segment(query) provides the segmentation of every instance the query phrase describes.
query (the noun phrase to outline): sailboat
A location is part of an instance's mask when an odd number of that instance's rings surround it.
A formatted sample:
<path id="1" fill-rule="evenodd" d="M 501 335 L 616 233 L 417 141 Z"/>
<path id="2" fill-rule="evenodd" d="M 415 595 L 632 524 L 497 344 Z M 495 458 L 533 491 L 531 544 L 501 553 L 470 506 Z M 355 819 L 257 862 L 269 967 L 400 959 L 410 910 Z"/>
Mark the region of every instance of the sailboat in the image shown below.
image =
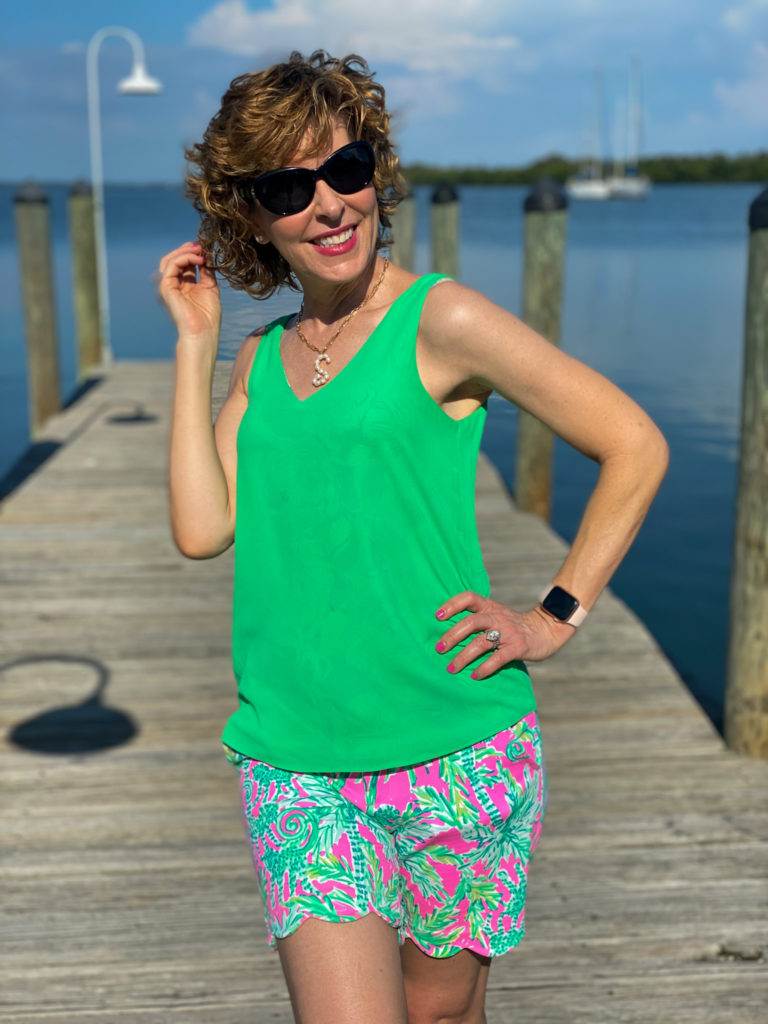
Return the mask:
<path id="1" fill-rule="evenodd" d="M 633 57 L 628 78 L 628 94 L 626 116 L 626 162 L 617 156 L 615 160 L 613 174 L 606 180 L 611 198 L 645 198 L 651 187 L 651 178 L 639 173 L 638 160 L 641 143 L 641 103 L 636 97 L 633 87 L 633 70 L 637 85 L 637 97 L 640 92 L 639 58 Z M 620 148 L 617 142 L 615 149 L 617 155 Z"/>
<path id="2" fill-rule="evenodd" d="M 581 166 L 576 174 L 568 177 L 565 182 L 564 187 L 569 198 L 598 200 L 610 198 L 610 190 L 607 179 L 604 177 L 600 143 L 601 131 L 601 114 L 603 106 L 603 83 L 601 70 L 595 69 L 595 107 L 590 144 L 591 148 L 591 158 Z"/>

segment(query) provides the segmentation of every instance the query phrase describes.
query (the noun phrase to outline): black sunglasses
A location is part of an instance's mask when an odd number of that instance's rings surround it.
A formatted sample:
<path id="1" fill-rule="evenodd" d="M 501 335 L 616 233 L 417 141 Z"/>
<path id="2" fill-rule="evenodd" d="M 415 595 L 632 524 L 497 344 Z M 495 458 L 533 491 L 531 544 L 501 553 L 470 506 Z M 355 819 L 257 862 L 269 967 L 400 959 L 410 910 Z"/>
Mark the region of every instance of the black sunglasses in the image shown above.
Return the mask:
<path id="1" fill-rule="evenodd" d="M 266 172 L 247 182 L 245 187 L 252 197 L 258 200 L 265 209 L 274 214 L 283 216 L 297 213 L 305 209 L 313 199 L 316 183 L 319 179 L 323 179 L 338 193 L 351 194 L 361 190 L 371 182 L 375 168 L 375 154 L 372 145 L 364 140 L 357 140 L 343 146 L 334 152 L 316 169 L 298 167 L 281 169 Z"/>

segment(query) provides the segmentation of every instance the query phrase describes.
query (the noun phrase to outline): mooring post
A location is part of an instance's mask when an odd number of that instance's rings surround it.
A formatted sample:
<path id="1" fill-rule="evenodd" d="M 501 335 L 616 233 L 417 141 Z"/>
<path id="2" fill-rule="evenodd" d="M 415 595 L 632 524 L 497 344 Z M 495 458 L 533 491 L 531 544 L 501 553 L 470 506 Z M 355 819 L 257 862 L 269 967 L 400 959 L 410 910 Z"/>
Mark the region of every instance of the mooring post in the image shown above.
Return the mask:
<path id="1" fill-rule="evenodd" d="M 449 182 L 436 185 L 431 198 L 431 233 L 432 271 L 445 274 L 458 281 L 459 269 L 458 249 L 459 245 L 459 197 L 455 188 Z"/>
<path id="2" fill-rule="evenodd" d="M 533 187 L 524 200 L 524 248 L 522 320 L 555 345 L 559 345 L 562 303 L 567 199 L 564 189 L 554 179 L 542 178 Z M 553 445 L 554 436 L 550 428 L 522 407 L 518 410 L 517 431 L 517 456 L 513 490 L 515 502 L 519 509 L 534 513 L 548 522 L 550 516 Z"/>
<path id="3" fill-rule="evenodd" d="M 415 265 L 415 234 L 416 204 L 414 195 L 411 190 L 400 202 L 391 216 L 391 231 L 393 240 L 390 249 L 391 258 L 394 263 L 413 273 Z"/>
<path id="4" fill-rule="evenodd" d="M 767 187 L 751 203 L 749 211 L 749 243 L 741 401 L 740 457 L 731 568 L 729 645 L 725 697 L 724 735 L 727 746 L 740 753 L 768 760 L 768 191 Z"/>
<path id="5" fill-rule="evenodd" d="M 50 215 L 48 197 L 37 183 L 28 180 L 20 186 L 14 197 L 15 219 L 26 338 L 30 434 L 35 438 L 48 418 L 60 410 L 59 361 L 51 249 Z"/>
<path id="6" fill-rule="evenodd" d="M 68 207 L 73 285 L 73 295 L 77 336 L 77 355 L 78 381 L 101 366 L 103 352 L 99 311 L 97 265 L 94 226 L 94 207 L 92 186 L 86 181 L 80 180 L 73 184 L 69 193 Z"/>

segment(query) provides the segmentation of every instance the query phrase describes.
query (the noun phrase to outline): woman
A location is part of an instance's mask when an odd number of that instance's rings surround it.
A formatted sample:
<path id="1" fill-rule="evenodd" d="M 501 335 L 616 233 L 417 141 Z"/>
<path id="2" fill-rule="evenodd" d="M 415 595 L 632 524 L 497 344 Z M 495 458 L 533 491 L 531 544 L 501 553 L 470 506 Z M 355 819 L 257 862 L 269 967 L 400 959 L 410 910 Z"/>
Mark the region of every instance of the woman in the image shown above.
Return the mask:
<path id="1" fill-rule="evenodd" d="M 239 703 L 220 735 L 228 758 L 239 771 L 244 821 L 264 905 L 267 942 L 279 952 L 296 1018 L 304 1024 L 431 1024 L 447 1020 L 482 1024 L 489 963 L 523 938 L 527 873 L 541 830 L 548 790 L 535 697 L 525 662 L 551 658 L 571 637 L 631 545 L 667 468 L 665 438 L 641 408 L 609 380 L 557 348 L 480 292 L 440 274 L 413 275 L 380 256 L 389 216 L 406 191 L 391 140 L 383 92 L 360 57 L 292 53 L 287 61 L 233 80 L 201 143 L 186 152 L 201 172 L 186 179 L 188 192 L 202 216 L 199 242 L 182 244 L 160 260 L 160 293 L 178 329 L 170 472 L 171 529 L 179 550 L 190 558 L 211 558 L 235 544 L 232 652 Z M 474 519 L 474 472 L 489 396 L 493 389 L 539 418 L 602 467 L 574 544 L 539 604 L 519 611 L 491 598 Z M 300 311 L 273 320 L 244 339 L 234 363 L 228 395 L 212 428 L 210 397 L 221 315 L 215 272 L 258 299 L 285 285 L 303 292 Z"/>

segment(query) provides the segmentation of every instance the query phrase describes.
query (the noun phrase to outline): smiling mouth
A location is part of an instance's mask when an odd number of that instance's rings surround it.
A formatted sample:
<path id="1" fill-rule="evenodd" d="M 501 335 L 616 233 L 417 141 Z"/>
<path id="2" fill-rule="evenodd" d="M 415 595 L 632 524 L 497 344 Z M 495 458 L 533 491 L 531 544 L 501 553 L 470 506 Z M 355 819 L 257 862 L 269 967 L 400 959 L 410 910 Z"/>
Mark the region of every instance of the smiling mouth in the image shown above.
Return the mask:
<path id="1" fill-rule="evenodd" d="M 358 225 L 356 224 L 341 232 L 337 232 L 335 235 L 318 238 L 310 240 L 310 244 L 317 245 L 325 247 L 343 244 L 350 239 L 355 232 Z M 335 239 L 332 241 L 329 239 Z"/>

